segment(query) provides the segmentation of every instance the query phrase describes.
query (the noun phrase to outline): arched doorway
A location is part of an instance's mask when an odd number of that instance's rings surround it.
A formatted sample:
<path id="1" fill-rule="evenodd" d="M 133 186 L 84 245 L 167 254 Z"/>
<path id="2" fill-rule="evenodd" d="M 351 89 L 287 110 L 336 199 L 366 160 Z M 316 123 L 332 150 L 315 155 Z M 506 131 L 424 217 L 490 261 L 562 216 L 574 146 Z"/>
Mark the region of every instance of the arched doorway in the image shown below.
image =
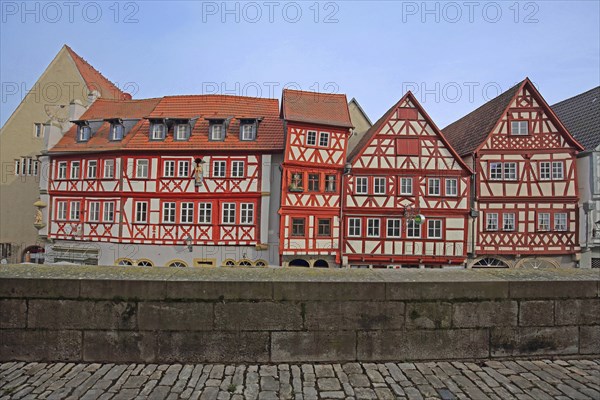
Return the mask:
<path id="1" fill-rule="evenodd" d="M 497 258 L 489 257 L 483 257 L 476 261 L 472 266 L 472 268 L 509 268 L 509 266 L 503 261 Z"/>
<path id="2" fill-rule="evenodd" d="M 327 261 L 320 259 L 321 260 L 317 260 L 314 264 L 314 267 L 317 268 L 329 268 L 329 265 Z"/>
<path id="3" fill-rule="evenodd" d="M 22 254 L 21 262 L 27 262 L 39 264 L 44 264 L 45 249 L 39 246 L 35 245 L 34 246 L 30 246 L 25 249 Z"/>
<path id="4" fill-rule="evenodd" d="M 289 264 L 290 267 L 306 267 L 306 268 L 310 267 L 308 261 L 301 259 L 295 259 L 289 262 Z"/>

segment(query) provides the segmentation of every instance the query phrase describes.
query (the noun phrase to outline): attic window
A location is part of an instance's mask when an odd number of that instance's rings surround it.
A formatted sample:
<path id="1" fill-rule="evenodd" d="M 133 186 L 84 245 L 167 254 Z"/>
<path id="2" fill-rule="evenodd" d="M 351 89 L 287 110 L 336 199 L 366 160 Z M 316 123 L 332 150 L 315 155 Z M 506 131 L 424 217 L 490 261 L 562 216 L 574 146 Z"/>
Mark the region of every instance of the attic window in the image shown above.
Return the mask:
<path id="1" fill-rule="evenodd" d="M 155 122 L 151 124 L 151 139 L 154 140 L 164 140 L 166 135 L 166 125 L 162 122 Z"/>
<path id="2" fill-rule="evenodd" d="M 240 124 L 240 140 L 245 141 L 252 141 L 256 139 L 256 135 L 257 125 L 255 120 L 242 120 Z"/>
<path id="3" fill-rule="evenodd" d="M 521 120 L 517 121 L 511 121 L 511 135 L 528 135 L 528 121 L 524 120 Z"/>
<path id="4" fill-rule="evenodd" d="M 89 125 L 85 124 L 86 125 L 79 125 L 78 128 L 78 141 L 81 142 L 88 142 L 91 136 L 91 128 Z"/>
<path id="5" fill-rule="evenodd" d="M 210 124 L 210 140 L 215 141 L 224 141 L 225 139 L 225 132 L 224 125 L 223 121 L 215 121 Z"/>
<path id="6" fill-rule="evenodd" d="M 174 139 L 177 140 L 184 141 L 189 139 L 191 130 L 191 126 L 187 123 L 180 123 L 175 125 L 174 132 Z"/>
<path id="7" fill-rule="evenodd" d="M 123 139 L 124 133 L 124 125 L 118 122 L 114 122 L 112 123 L 111 124 L 111 140 L 115 141 L 119 141 Z"/>

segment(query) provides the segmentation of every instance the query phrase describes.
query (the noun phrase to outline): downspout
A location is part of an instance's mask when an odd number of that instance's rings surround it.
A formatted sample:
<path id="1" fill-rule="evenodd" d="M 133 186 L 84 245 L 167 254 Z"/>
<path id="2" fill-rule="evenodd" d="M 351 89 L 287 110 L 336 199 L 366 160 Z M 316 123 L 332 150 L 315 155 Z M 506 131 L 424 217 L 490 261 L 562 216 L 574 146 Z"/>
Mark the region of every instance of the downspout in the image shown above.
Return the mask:
<path id="1" fill-rule="evenodd" d="M 478 210 L 476 210 L 477 182 L 477 173 L 478 169 L 477 158 L 477 154 L 473 152 L 473 173 L 471 183 L 471 246 L 471 254 L 472 258 L 476 257 L 475 247 L 475 243 L 476 231 L 475 232 L 477 214 Z"/>

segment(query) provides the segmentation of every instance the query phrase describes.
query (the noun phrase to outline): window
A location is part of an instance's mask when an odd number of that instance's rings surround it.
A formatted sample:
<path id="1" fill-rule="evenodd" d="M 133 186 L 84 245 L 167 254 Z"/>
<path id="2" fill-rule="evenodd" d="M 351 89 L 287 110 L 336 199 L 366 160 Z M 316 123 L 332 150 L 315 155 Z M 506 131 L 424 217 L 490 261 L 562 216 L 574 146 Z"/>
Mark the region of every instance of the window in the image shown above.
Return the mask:
<path id="1" fill-rule="evenodd" d="M 303 191 L 303 174 L 299 172 L 294 172 L 291 177 L 291 181 L 289 189 L 291 191 Z"/>
<path id="2" fill-rule="evenodd" d="M 78 141 L 83 142 L 85 142 L 89 140 L 91 136 L 91 130 L 90 126 L 86 125 L 82 125 L 78 126 Z"/>
<path id="3" fill-rule="evenodd" d="M 225 177 L 226 175 L 226 162 L 224 161 L 216 161 L 214 162 L 213 163 L 213 177 Z"/>
<path id="4" fill-rule="evenodd" d="M 97 168 L 97 161 L 95 160 L 91 160 L 87 162 L 87 178 L 90 179 L 94 179 L 96 178 Z"/>
<path id="5" fill-rule="evenodd" d="M 103 177 L 106 178 L 110 179 L 114 178 L 114 172 L 115 160 L 110 159 L 104 161 L 104 173 Z"/>
<path id="6" fill-rule="evenodd" d="M 176 219 L 176 203 L 174 202 L 166 202 L 164 203 L 163 204 L 163 215 L 162 222 L 165 223 L 175 223 Z"/>
<path id="7" fill-rule="evenodd" d="M 386 178 L 382 177 L 376 177 L 374 178 L 373 179 L 373 186 L 374 194 L 386 194 Z"/>
<path id="8" fill-rule="evenodd" d="M 39 165 L 39 161 L 37 160 L 33 160 L 32 163 L 33 168 L 32 175 L 37 176 L 38 174 Z"/>
<path id="9" fill-rule="evenodd" d="M 445 195 L 448 196 L 457 196 L 458 194 L 458 183 L 457 179 L 452 178 L 450 179 L 446 179 L 445 182 Z"/>
<path id="10" fill-rule="evenodd" d="M 180 220 L 182 224 L 190 224 L 194 222 L 194 203 L 190 202 L 183 202 L 185 203 L 181 203 L 181 215 Z"/>
<path id="11" fill-rule="evenodd" d="M 222 223 L 225 224 L 234 224 L 235 222 L 236 204 L 234 203 L 223 203 L 223 214 Z"/>
<path id="12" fill-rule="evenodd" d="M 114 222 L 114 213 L 115 203 L 113 202 L 104 202 L 104 207 L 103 222 Z"/>
<path id="13" fill-rule="evenodd" d="M 397 155 L 402 156 L 419 156 L 420 152 L 420 139 L 416 138 L 403 137 L 396 139 L 396 149 Z"/>
<path id="14" fill-rule="evenodd" d="M 308 174 L 308 191 L 318 192 L 319 190 L 320 182 L 320 178 L 319 174 Z"/>
<path id="15" fill-rule="evenodd" d="M 136 174 L 136 178 L 140 178 L 143 179 L 148 178 L 149 174 L 148 173 L 149 165 L 149 161 L 146 159 L 138 159 L 137 162 Z"/>
<path id="16" fill-rule="evenodd" d="M 514 135 L 528 135 L 528 121 L 511 121 L 511 134 Z"/>
<path id="17" fill-rule="evenodd" d="M 231 177 L 236 178 L 242 178 L 245 176 L 244 167 L 245 164 L 244 161 L 233 161 L 232 164 Z"/>
<path id="18" fill-rule="evenodd" d="M 177 124 L 175 128 L 175 132 L 174 139 L 177 140 L 186 140 L 189 138 L 190 134 L 191 126 L 188 124 Z"/>
<path id="19" fill-rule="evenodd" d="M 71 201 L 70 204 L 70 220 L 73 221 L 78 221 L 80 218 L 80 202 L 78 201 Z"/>
<path id="20" fill-rule="evenodd" d="M 210 224 L 212 221 L 212 203 L 199 203 L 198 208 L 198 223 L 203 224 Z"/>
<path id="21" fill-rule="evenodd" d="M 311 146 L 316 146 L 317 131 L 307 131 L 306 138 L 306 145 Z"/>
<path id="22" fill-rule="evenodd" d="M 58 165 L 57 179 L 66 179 L 67 171 L 67 162 L 59 162 Z"/>
<path id="23" fill-rule="evenodd" d="M 292 218 L 292 236 L 302 237 L 305 236 L 305 219 L 303 218 Z"/>
<path id="24" fill-rule="evenodd" d="M 401 183 L 400 194 L 403 195 L 412 195 L 413 189 L 413 178 L 409 177 L 402 177 L 401 179 Z"/>
<path id="25" fill-rule="evenodd" d="M 241 126 L 240 130 L 241 140 L 249 141 L 254 140 L 255 140 L 256 136 L 256 125 L 253 123 L 242 123 Z"/>
<path id="26" fill-rule="evenodd" d="M 401 219 L 388 219 L 387 222 L 387 237 L 390 238 L 399 238 L 401 235 Z"/>
<path id="27" fill-rule="evenodd" d="M 12 253 L 12 244 L 10 243 L 0 243 L 0 257 L 2 258 L 6 258 L 11 257 Z"/>
<path id="28" fill-rule="evenodd" d="M 326 175 L 325 178 L 325 191 L 328 192 L 336 192 L 336 175 Z"/>
<path id="29" fill-rule="evenodd" d="M 224 131 L 224 127 L 222 123 L 214 123 L 216 124 L 211 124 L 210 129 L 210 139 L 214 141 L 223 141 L 225 138 Z"/>
<path id="30" fill-rule="evenodd" d="M 21 175 L 21 159 L 17 159 L 16 161 L 15 159 L 15 176 L 17 176 Z"/>
<path id="31" fill-rule="evenodd" d="M 421 236 L 421 225 L 417 224 L 413 219 L 408 219 L 407 222 L 407 238 L 420 238 Z"/>
<path id="32" fill-rule="evenodd" d="M 359 218 L 349 218 L 348 221 L 348 236 L 353 237 L 360 237 L 361 235 L 361 219 Z"/>
<path id="33" fill-rule="evenodd" d="M 178 161 L 178 177 L 189 177 L 189 161 Z"/>
<path id="34" fill-rule="evenodd" d="M 57 220 L 66 220 L 67 218 L 67 202 L 65 201 L 60 201 L 58 202 L 57 203 Z"/>
<path id="35" fill-rule="evenodd" d="M 356 194 L 367 194 L 368 192 L 368 178 L 366 177 L 357 177 L 356 180 Z"/>
<path id="36" fill-rule="evenodd" d="M 115 141 L 119 141 L 123 139 L 124 133 L 124 127 L 122 124 L 118 123 L 113 123 L 111 126 L 111 140 Z"/>
<path id="37" fill-rule="evenodd" d="M 439 196 L 441 192 L 440 187 L 440 179 L 438 178 L 429 178 L 428 181 L 428 194 L 431 196 Z"/>
<path id="38" fill-rule="evenodd" d="M 79 161 L 72 161 L 71 164 L 71 176 L 68 177 L 71 179 L 79 179 Z M 28 157 L 27 161 L 31 160 Z"/>
<path id="39" fill-rule="evenodd" d="M 175 161 L 169 160 L 168 161 L 164 161 L 163 176 L 166 177 L 174 177 L 175 175 Z"/>
<path id="40" fill-rule="evenodd" d="M 89 204 L 88 221 L 91 222 L 98 222 L 100 217 L 100 202 L 90 202 Z"/>
<path id="41" fill-rule="evenodd" d="M 368 218 L 367 221 L 367 237 L 379 237 L 380 235 L 380 219 L 378 218 Z"/>
<path id="42" fill-rule="evenodd" d="M 557 231 L 566 231 L 567 229 L 567 214 L 565 213 L 555 213 L 554 216 L 554 230 Z"/>
<path id="43" fill-rule="evenodd" d="M 541 231 L 549 231 L 550 229 L 550 213 L 539 213 L 538 216 L 538 230 Z"/>
<path id="44" fill-rule="evenodd" d="M 515 229 L 515 214 L 513 213 L 504 213 L 503 216 L 503 228 L 501 228 L 505 231 L 514 231 Z"/>
<path id="45" fill-rule="evenodd" d="M 26 175 L 30 176 L 33 175 L 33 161 L 31 157 L 27 157 L 26 159 L 25 157 L 26 167 Z M 75 178 L 71 178 L 74 179 L 78 179 L 79 175 L 79 162 L 75 162 L 77 165 L 77 173 Z"/>
<path id="46" fill-rule="evenodd" d="M 252 203 L 241 203 L 240 206 L 241 215 L 240 218 L 240 223 L 243 224 L 253 224 L 254 222 L 254 204 Z"/>
<path id="47" fill-rule="evenodd" d="M 442 221 L 440 220 L 428 220 L 428 238 L 433 239 L 441 239 L 442 237 Z"/>
<path id="48" fill-rule="evenodd" d="M 517 178 L 517 166 L 515 162 L 506 162 L 508 163 L 504 163 L 504 179 L 507 180 L 516 180 Z"/>
<path id="49" fill-rule="evenodd" d="M 138 223 L 147 223 L 148 203 L 146 202 L 136 202 L 136 213 L 135 222 Z"/>
<path id="50" fill-rule="evenodd" d="M 166 128 L 165 124 L 161 123 L 153 123 L 151 129 L 151 139 L 154 140 L 162 140 L 165 138 L 166 134 Z"/>
<path id="51" fill-rule="evenodd" d="M 319 141 L 319 146 L 324 147 L 328 147 L 329 145 L 329 133 L 327 132 L 320 132 Z"/>
<path id="52" fill-rule="evenodd" d="M 318 219 L 318 236 L 331 236 L 331 219 Z"/>
<path id="53" fill-rule="evenodd" d="M 549 162 L 540 162 L 540 180 L 548 180 L 552 179 L 551 163 Z"/>
<path id="54" fill-rule="evenodd" d="M 43 137 L 43 125 L 40 123 L 34 123 L 34 136 L 35 138 L 39 138 Z"/>
<path id="55" fill-rule="evenodd" d="M 501 163 L 494 162 L 490 164 L 490 179 L 493 180 L 502 180 L 503 174 L 502 176 L 503 172 L 502 163 Z"/>
<path id="56" fill-rule="evenodd" d="M 552 162 L 552 179 L 555 180 L 560 180 L 564 179 L 564 165 L 562 161 L 558 161 L 556 162 Z"/>
<path id="57" fill-rule="evenodd" d="M 498 214 L 496 213 L 487 213 L 486 216 L 486 230 L 489 231 L 497 231 L 498 229 Z"/>

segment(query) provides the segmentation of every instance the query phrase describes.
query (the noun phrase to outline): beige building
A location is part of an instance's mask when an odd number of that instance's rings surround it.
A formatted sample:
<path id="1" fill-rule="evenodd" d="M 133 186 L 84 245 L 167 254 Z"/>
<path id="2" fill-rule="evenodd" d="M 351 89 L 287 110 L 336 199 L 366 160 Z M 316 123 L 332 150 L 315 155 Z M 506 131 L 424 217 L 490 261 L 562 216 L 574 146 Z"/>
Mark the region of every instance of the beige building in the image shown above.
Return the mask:
<path id="1" fill-rule="evenodd" d="M 38 157 L 48 146 L 52 146 L 57 139 L 56 137 L 48 141 L 51 132 L 59 135 L 71 125 L 70 121 L 77 118 L 96 98 L 125 98 L 130 96 L 125 94 L 65 44 L 58 53 L 0 130 L 0 159 L 2 167 L 2 178 L 0 182 L 0 259 L 10 262 L 21 262 L 28 260 L 35 262 L 43 262 L 43 245 L 38 244 L 38 231 L 35 226 L 37 214 L 34 205 L 39 197 L 39 180 L 46 172 L 41 169 Z M 37 203 L 42 209 L 45 204 Z"/>

